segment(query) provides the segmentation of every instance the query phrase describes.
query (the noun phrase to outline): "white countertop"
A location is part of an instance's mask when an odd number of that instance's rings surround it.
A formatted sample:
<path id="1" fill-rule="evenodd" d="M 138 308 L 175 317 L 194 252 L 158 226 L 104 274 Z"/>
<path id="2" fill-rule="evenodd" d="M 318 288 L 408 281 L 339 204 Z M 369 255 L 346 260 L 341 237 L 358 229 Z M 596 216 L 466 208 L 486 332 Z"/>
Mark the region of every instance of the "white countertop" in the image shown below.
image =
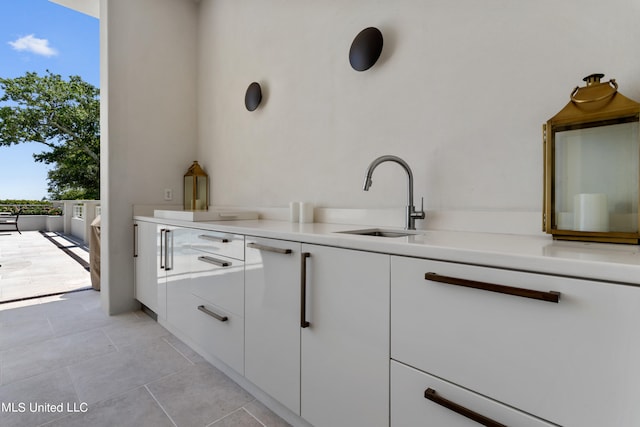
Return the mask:
<path id="1" fill-rule="evenodd" d="M 640 248 L 635 245 L 621 245 L 581 242 L 555 241 L 549 236 L 537 236 L 466 232 L 417 230 L 420 234 L 405 237 L 391 238 L 340 234 L 341 231 L 374 228 L 368 226 L 319 223 L 303 224 L 270 220 L 217 221 L 193 222 L 137 216 L 133 219 L 177 226 L 213 230 L 231 233 L 301 242 L 392 254 L 497 267 L 636 285 L 640 285 Z"/>

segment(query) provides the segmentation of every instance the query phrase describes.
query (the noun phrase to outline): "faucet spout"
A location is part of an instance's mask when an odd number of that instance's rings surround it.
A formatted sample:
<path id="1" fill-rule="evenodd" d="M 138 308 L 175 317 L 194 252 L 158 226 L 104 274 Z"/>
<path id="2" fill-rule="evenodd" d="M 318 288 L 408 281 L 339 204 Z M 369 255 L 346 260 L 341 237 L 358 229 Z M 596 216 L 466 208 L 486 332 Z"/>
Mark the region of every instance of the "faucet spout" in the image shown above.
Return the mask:
<path id="1" fill-rule="evenodd" d="M 406 215 L 405 228 L 411 230 L 415 230 L 415 219 L 425 219 L 425 213 L 423 209 L 423 201 L 420 211 L 416 211 L 413 199 L 413 174 L 411 169 L 407 163 L 402 159 L 393 155 L 383 155 L 373 160 L 367 169 L 363 189 L 364 191 L 368 191 L 372 184 L 372 175 L 376 167 L 382 163 L 390 161 L 399 164 L 406 171 L 408 178 L 408 189 Z"/>

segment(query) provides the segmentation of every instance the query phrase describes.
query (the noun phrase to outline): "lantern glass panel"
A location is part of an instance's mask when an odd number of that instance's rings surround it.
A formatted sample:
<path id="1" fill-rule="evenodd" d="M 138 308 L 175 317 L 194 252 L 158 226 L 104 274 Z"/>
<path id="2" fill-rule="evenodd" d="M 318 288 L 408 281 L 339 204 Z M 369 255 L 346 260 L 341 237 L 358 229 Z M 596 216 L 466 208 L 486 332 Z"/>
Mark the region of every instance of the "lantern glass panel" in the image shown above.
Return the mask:
<path id="1" fill-rule="evenodd" d="M 573 125 L 556 128 L 554 134 L 555 163 L 554 168 L 554 203 L 553 228 L 560 230 L 571 230 L 593 232 L 638 232 L 639 163 L 640 153 L 639 125 L 636 117 L 635 121 L 623 120 L 610 124 L 589 124 Z"/>
<path id="2" fill-rule="evenodd" d="M 197 189 L 196 191 L 195 210 L 207 210 L 207 176 L 196 176 L 196 185 Z"/>
<path id="3" fill-rule="evenodd" d="M 193 176 L 184 176 L 184 210 L 192 210 L 196 208 L 193 203 L 194 189 L 194 180 Z"/>

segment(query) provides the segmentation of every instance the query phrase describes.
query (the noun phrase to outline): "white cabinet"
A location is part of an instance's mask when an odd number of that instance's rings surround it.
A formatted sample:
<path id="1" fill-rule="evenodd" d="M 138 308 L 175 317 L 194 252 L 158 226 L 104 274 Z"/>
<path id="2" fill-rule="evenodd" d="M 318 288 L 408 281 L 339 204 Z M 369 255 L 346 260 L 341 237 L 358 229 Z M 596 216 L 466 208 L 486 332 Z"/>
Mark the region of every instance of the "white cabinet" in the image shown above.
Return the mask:
<path id="1" fill-rule="evenodd" d="M 637 321 L 640 317 L 640 288 L 524 272 L 393 256 L 391 263 L 391 358 L 556 424 L 569 426 L 640 425 L 640 407 L 635 402 L 640 393 L 640 334 Z M 560 293 L 558 303 L 543 300 L 554 298 Z M 542 300 L 531 298 L 538 295 Z"/>
<path id="2" fill-rule="evenodd" d="M 179 227 L 163 225 L 157 225 L 158 240 L 157 241 L 157 251 L 156 273 L 158 292 L 158 307 L 157 312 L 158 318 L 162 320 L 166 319 L 167 313 L 167 287 L 169 284 L 178 285 L 190 281 L 190 265 L 191 259 L 189 256 L 191 233 L 191 229 Z"/>
<path id="3" fill-rule="evenodd" d="M 303 276 L 305 310 L 301 313 L 301 416 L 316 427 L 353 426 L 389 426 L 389 256 L 385 255 L 313 245 L 302 244 L 302 252 L 309 255 L 304 264 L 307 272 Z"/>
<path id="4" fill-rule="evenodd" d="M 245 374 L 248 379 L 297 414 L 316 427 L 343 425 L 364 426 L 389 426 L 389 256 L 364 252 L 261 238 L 248 238 L 246 266 L 246 323 Z"/>
<path id="5" fill-rule="evenodd" d="M 188 337 L 190 342 L 201 352 L 218 359 L 239 373 L 244 374 L 244 236 L 210 232 L 206 232 L 208 252 L 201 250 L 203 232 L 197 229 L 164 227 L 159 229 L 164 235 L 163 242 L 164 266 L 166 273 L 165 289 L 166 293 L 166 313 L 163 319 L 173 330 L 181 331 L 181 337 Z M 226 255 L 232 255 L 238 258 L 232 258 Z"/>
<path id="6" fill-rule="evenodd" d="M 244 385 L 257 392 L 256 386 L 315 427 L 343 425 L 397 427 L 419 425 L 462 427 L 478 425 L 467 415 L 486 417 L 509 426 L 640 426 L 640 406 L 635 402 L 640 394 L 640 287 L 473 265 L 375 253 L 266 238 L 245 237 L 229 233 L 163 225 L 137 220 L 135 231 L 136 298 L 159 315 L 157 320 L 210 360 L 222 362 L 246 378 Z"/>
<path id="7" fill-rule="evenodd" d="M 167 322 L 179 337 L 189 342 L 199 352 L 206 356 L 212 356 L 221 361 L 239 373 L 243 374 L 244 364 L 243 356 L 244 348 L 244 321 L 243 317 L 199 297 L 184 287 L 169 285 L 167 290 L 168 298 Z"/>
<path id="8" fill-rule="evenodd" d="M 391 426 L 398 427 L 431 426 L 436 427 L 476 427 L 482 424 L 496 427 L 501 426 L 534 427 L 549 427 L 553 426 L 539 419 L 437 378 L 419 371 L 411 367 L 392 361 L 391 366 Z"/>
<path id="9" fill-rule="evenodd" d="M 198 230 L 193 230 L 191 243 L 192 252 L 190 268 L 191 277 L 190 286 L 190 292 L 214 305 L 218 306 L 239 316 L 244 318 L 244 236 L 239 235 L 208 232 L 204 233 Z M 215 250 L 203 251 L 200 243 L 205 235 L 208 241 L 207 248 L 216 248 Z"/>
<path id="10" fill-rule="evenodd" d="M 134 221 L 134 257 L 135 279 L 135 298 L 154 312 L 158 312 L 158 287 L 156 273 L 156 263 L 158 239 L 158 235 L 156 232 L 156 224 L 142 221 Z"/>
<path id="11" fill-rule="evenodd" d="M 254 384 L 296 414 L 300 415 L 300 289 L 301 243 L 270 239 L 247 237 L 245 275 L 245 376 Z"/>
<path id="12" fill-rule="evenodd" d="M 244 260 L 245 256 L 244 240 L 244 236 L 235 234 L 215 231 L 193 229 L 192 232 L 191 248 L 205 252 L 222 255 L 226 257 Z"/>
<path id="13" fill-rule="evenodd" d="M 194 250 L 191 267 L 191 279 L 189 290 L 195 302 L 190 308 L 195 320 L 191 333 L 196 343 L 207 353 L 219 359 L 240 374 L 244 374 L 244 301 L 245 297 L 244 284 L 245 267 L 244 262 L 244 236 L 229 234 L 197 232 L 196 242 L 202 240 L 203 236 L 208 236 L 210 251 Z M 199 243 L 192 247 L 200 249 Z"/>

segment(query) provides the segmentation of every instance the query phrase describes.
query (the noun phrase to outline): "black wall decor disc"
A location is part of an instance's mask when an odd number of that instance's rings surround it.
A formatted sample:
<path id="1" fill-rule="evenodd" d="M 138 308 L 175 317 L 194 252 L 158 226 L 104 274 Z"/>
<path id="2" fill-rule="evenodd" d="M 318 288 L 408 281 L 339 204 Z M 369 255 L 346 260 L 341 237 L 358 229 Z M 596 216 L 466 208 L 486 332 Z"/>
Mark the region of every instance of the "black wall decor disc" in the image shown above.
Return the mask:
<path id="1" fill-rule="evenodd" d="M 248 87 L 245 96 L 245 105 L 248 111 L 252 111 L 256 110 L 260 103 L 262 99 L 262 93 L 260 84 L 256 82 L 252 82 Z"/>
<path id="2" fill-rule="evenodd" d="M 349 53 L 349 60 L 352 67 L 358 71 L 364 71 L 372 67 L 378 59 L 381 53 L 383 45 L 383 36 L 379 29 L 372 26 L 361 31 L 355 38 L 352 43 Z"/>

